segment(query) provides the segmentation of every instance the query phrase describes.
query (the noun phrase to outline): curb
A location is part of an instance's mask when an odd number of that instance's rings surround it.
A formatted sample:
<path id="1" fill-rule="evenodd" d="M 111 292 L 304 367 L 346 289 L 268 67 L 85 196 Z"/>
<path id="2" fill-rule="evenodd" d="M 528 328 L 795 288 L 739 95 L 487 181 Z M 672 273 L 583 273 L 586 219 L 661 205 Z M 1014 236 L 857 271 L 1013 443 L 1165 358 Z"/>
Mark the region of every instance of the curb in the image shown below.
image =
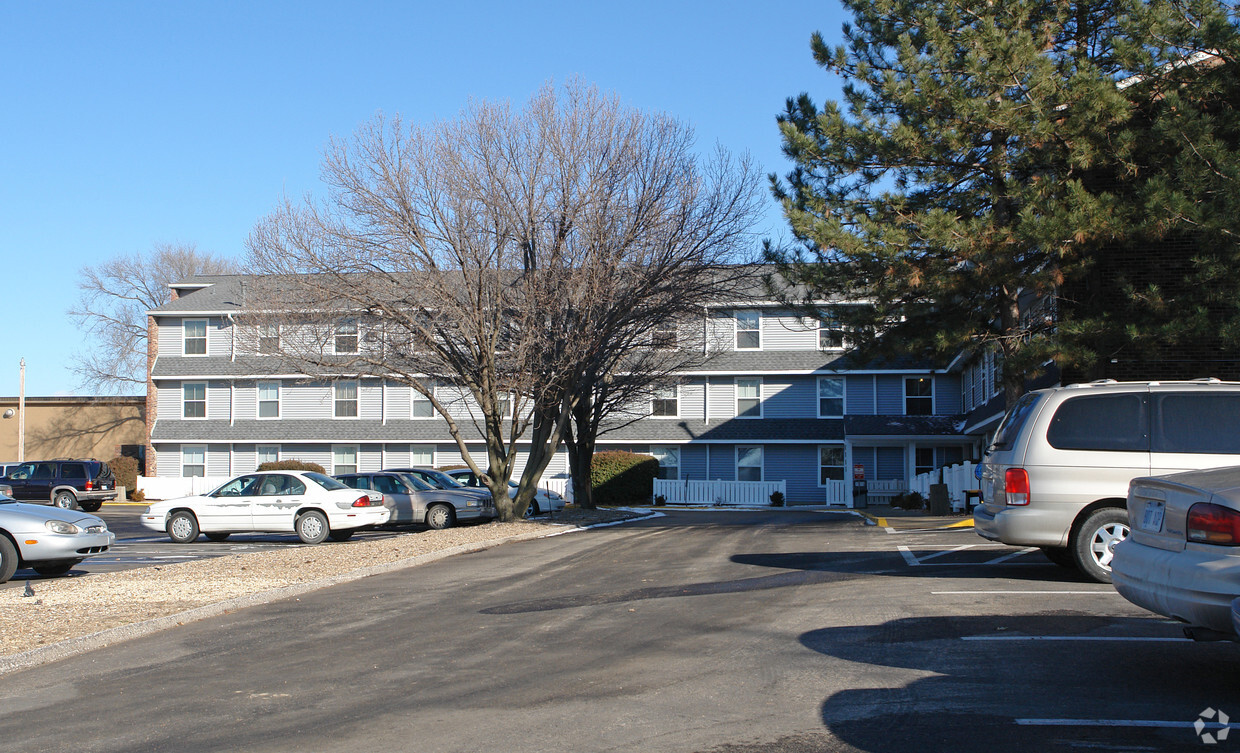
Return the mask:
<path id="1" fill-rule="evenodd" d="M 585 526 L 573 526 L 561 531 L 538 531 L 481 542 L 475 542 L 360 569 L 312 581 L 254 593 L 127 625 L 120 626 L 6 656 L 0 656 L 0 675 L 56 661 L 185 624 L 217 616 L 248 607 L 255 606 L 368 577 L 426 564 L 457 555 L 479 551 L 507 543 L 545 538 L 601 527 L 647 519 L 659 515 L 647 515 L 642 517 Z"/>
<path id="2" fill-rule="evenodd" d="M 927 521 L 923 518 L 890 518 L 882 516 L 877 516 L 861 511 L 855 511 L 857 515 L 863 517 L 868 525 L 899 530 L 945 530 L 974 527 L 974 521 L 972 516 L 947 523 L 936 524 L 932 521 Z M 910 521 L 909 524 L 893 525 L 893 521 Z M 927 524 L 921 524 L 923 520 Z"/>

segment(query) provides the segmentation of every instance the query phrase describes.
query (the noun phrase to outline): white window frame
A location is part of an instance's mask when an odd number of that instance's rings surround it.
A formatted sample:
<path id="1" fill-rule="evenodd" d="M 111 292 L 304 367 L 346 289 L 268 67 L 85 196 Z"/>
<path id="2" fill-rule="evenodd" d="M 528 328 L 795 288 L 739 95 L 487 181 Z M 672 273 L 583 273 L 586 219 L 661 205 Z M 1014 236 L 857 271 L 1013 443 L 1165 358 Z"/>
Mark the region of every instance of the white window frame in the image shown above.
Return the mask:
<path id="1" fill-rule="evenodd" d="M 499 404 L 500 419 L 511 419 L 514 414 L 515 395 L 510 391 L 501 391 L 497 393 L 497 399 Z"/>
<path id="2" fill-rule="evenodd" d="M 410 464 L 414 466 L 420 466 L 435 467 L 436 446 L 433 444 L 410 444 Z M 417 456 L 424 453 L 430 456 L 428 461 L 420 461 Z"/>
<path id="3" fill-rule="evenodd" d="M 333 418 L 347 420 L 354 420 L 360 418 L 360 380 L 339 380 L 332 383 L 333 407 Z M 354 389 L 354 394 L 352 401 L 354 408 L 354 415 L 341 415 L 339 411 L 342 403 L 347 403 L 349 399 L 340 397 L 338 390 L 345 385 L 352 385 Z"/>
<path id="4" fill-rule="evenodd" d="M 662 351 L 674 351 L 679 349 L 679 328 L 676 322 L 666 322 L 654 327 L 651 333 L 651 344 L 654 349 Z"/>
<path id="5" fill-rule="evenodd" d="M 180 465 L 182 478 L 205 477 L 207 474 L 207 445 L 181 445 L 181 458 Z M 195 452 L 201 456 L 201 464 L 197 463 L 186 463 L 187 456 Z M 200 464 L 203 473 L 196 475 L 186 475 L 186 468 L 193 467 L 199 467 Z"/>
<path id="6" fill-rule="evenodd" d="M 273 355 L 280 353 L 281 341 L 281 325 L 278 323 L 263 323 L 256 326 L 256 353 L 260 355 Z M 264 348 L 264 340 L 270 340 L 274 338 L 274 348 Z M 274 335 L 270 334 L 274 328 Z"/>
<path id="7" fill-rule="evenodd" d="M 668 446 L 651 446 L 650 450 L 650 454 L 658 460 L 661 472 L 665 469 L 675 469 L 675 474 L 670 476 L 659 475 L 663 480 L 679 480 L 681 477 L 680 473 L 681 465 L 681 446 L 670 445 Z M 674 464 L 665 463 L 665 459 L 676 459 Z"/>
<path id="8" fill-rule="evenodd" d="M 651 401 L 651 409 L 650 414 L 652 418 L 661 419 L 675 419 L 680 417 L 679 409 L 680 401 L 680 385 L 676 384 L 669 387 L 655 387 Z M 656 408 L 660 402 L 670 402 L 674 403 L 675 409 L 673 413 L 656 413 Z"/>
<path id="9" fill-rule="evenodd" d="M 209 353 L 209 319 L 203 318 L 194 318 L 182 320 L 182 356 L 191 358 L 206 357 Z M 188 326 L 192 323 L 202 323 L 203 333 L 201 338 L 196 337 L 191 339 L 195 341 L 202 340 L 203 353 L 192 353 L 188 352 L 188 345 L 191 338 L 187 336 Z"/>
<path id="10" fill-rule="evenodd" d="M 735 399 L 734 407 L 736 418 L 751 419 L 762 419 L 764 410 L 763 405 L 763 379 L 760 377 L 738 377 L 734 379 Z M 740 404 L 742 399 L 747 400 L 753 400 L 753 397 L 741 397 L 741 382 L 757 382 L 757 415 L 744 415 Z"/>
<path id="11" fill-rule="evenodd" d="M 829 468 L 840 468 L 840 481 L 846 480 L 845 472 L 847 468 L 847 457 L 845 453 L 845 447 L 843 443 L 829 443 L 819 445 L 817 454 L 818 472 L 818 486 L 824 488 L 826 487 L 824 476 L 824 469 Z M 833 464 L 829 465 L 823 464 L 823 450 L 826 449 L 838 450 L 840 462 L 838 466 Z M 835 481 L 838 479 L 831 479 Z"/>
<path id="12" fill-rule="evenodd" d="M 181 383 L 181 397 L 182 419 L 191 421 L 204 420 L 208 419 L 208 384 L 204 381 L 193 381 Z M 193 416 L 187 415 L 186 408 L 190 402 L 202 404 L 202 416 Z M 192 387 L 202 387 L 202 396 L 201 400 L 188 400 L 186 394 L 186 390 Z"/>
<path id="13" fill-rule="evenodd" d="M 936 415 L 935 386 L 935 378 L 931 375 L 924 376 L 905 376 L 902 382 L 902 395 L 904 415 Z M 930 404 L 930 409 L 929 413 L 909 413 L 909 398 L 917 400 L 925 400 L 928 396 L 910 396 L 908 386 L 910 382 L 922 381 L 923 380 L 928 380 L 930 385 L 930 393 L 928 397 Z"/>
<path id="14" fill-rule="evenodd" d="M 360 344 L 361 340 L 360 325 L 356 318 L 346 318 L 337 322 L 333 331 L 333 353 L 337 355 L 356 355 L 360 353 Z M 353 350 L 341 350 L 340 345 L 342 337 L 346 338 L 353 337 Z M 348 332 L 351 327 L 352 333 Z"/>
<path id="15" fill-rule="evenodd" d="M 817 414 L 819 418 L 838 418 L 843 417 L 846 403 L 846 379 L 841 376 L 819 376 L 816 381 L 817 399 Z M 822 410 L 823 399 L 836 399 L 834 398 L 824 398 L 822 391 L 823 382 L 835 382 L 840 383 L 840 393 L 839 397 L 840 405 L 840 411 L 837 413 L 824 413 Z"/>
<path id="16" fill-rule="evenodd" d="M 334 444 L 332 447 L 332 476 L 347 473 L 355 473 L 359 472 L 360 466 L 360 446 L 355 444 Z M 339 464 L 338 459 L 342 452 L 351 453 L 353 457 L 352 470 L 345 470 L 351 466 L 347 463 L 343 464 Z"/>
<path id="17" fill-rule="evenodd" d="M 736 480 L 741 481 L 754 481 L 754 479 L 741 479 L 741 467 L 753 468 L 753 465 L 741 465 L 742 454 L 749 454 L 745 451 L 757 449 L 759 461 L 757 467 L 759 470 L 759 477 L 756 481 L 764 481 L 764 476 L 765 454 L 763 445 L 738 445 L 735 449 L 734 463 Z"/>
<path id="18" fill-rule="evenodd" d="M 758 310 L 746 310 L 736 310 L 733 315 L 734 331 L 734 350 L 758 351 L 762 350 L 762 312 Z M 757 345 L 742 347 L 740 341 L 740 334 L 754 332 L 757 338 Z M 756 326 L 742 328 L 742 319 L 756 318 Z"/>
<path id="19" fill-rule="evenodd" d="M 259 466 L 266 462 L 279 462 L 281 455 L 281 445 L 256 445 L 256 458 L 255 470 Z M 275 459 L 270 461 L 263 458 L 264 454 L 271 454 L 274 449 Z"/>
<path id="20" fill-rule="evenodd" d="M 255 416 L 257 420 L 275 420 L 281 418 L 281 382 L 278 380 L 261 380 L 256 382 L 256 411 Z M 274 402 L 276 411 L 274 416 L 262 416 L 262 410 L 263 404 L 273 402 L 271 399 L 264 400 L 263 395 L 264 386 L 269 388 L 274 385 L 275 389 L 275 398 Z"/>
<path id="21" fill-rule="evenodd" d="M 849 342 L 842 325 L 828 312 L 824 312 L 818 320 L 818 349 L 824 351 L 835 351 L 848 349 Z M 824 337 L 831 338 L 838 338 L 840 342 L 838 345 L 832 344 L 824 344 Z"/>
<path id="22" fill-rule="evenodd" d="M 412 420 L 421 420 L 434 419 L 436 415 L 433 404 L 429 397 L 416 390 L 411 388 L 411 403 L 410 416 Z M 425 405 L 428 411 L 427 415 L 418 415 L 416 407 L 420 405 Z M 432 392 L 436 389 L 432 387 Z"/>

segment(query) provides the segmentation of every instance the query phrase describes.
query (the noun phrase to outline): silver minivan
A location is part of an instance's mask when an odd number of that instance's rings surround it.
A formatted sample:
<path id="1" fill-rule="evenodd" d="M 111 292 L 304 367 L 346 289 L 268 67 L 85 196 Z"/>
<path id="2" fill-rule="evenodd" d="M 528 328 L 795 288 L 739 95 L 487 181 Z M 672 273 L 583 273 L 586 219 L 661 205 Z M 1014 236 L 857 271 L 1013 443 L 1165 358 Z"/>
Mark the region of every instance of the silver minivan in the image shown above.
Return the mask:
<path id="1" fill-rule="evenodd" d="M 1206 379 L 1180 382 L 1096 382 L 1034 391 L 1022 396 L 1006 415 L 982 460 L 981 481 L 983 504 L 974 511 L 975 530 L 983 537 L 1012 545 L 1040 547 L 1051 561 L 1074 568 L 1101 582 L 1111 581 L 1110 563 L 1115 545 L 1129 534 L 1126 494 L 1132 478 L 1240 464 L 1240 383 Z"/>

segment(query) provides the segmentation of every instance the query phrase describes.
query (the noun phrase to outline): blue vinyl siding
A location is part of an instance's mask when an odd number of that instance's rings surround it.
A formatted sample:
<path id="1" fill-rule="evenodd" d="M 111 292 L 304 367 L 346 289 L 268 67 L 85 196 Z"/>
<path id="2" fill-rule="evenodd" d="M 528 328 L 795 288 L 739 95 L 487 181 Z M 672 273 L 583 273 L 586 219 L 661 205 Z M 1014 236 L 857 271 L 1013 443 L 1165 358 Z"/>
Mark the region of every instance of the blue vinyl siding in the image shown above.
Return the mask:
<path id="1" fill-rule="evenodd" d="M 940 415 L 954 415 L 963 412 L 960 380 L 957 375 L 936 374 L 934 378 L 935 412 Z"/>
<path id="2" fill-rule="evenodd" d="M 904 406 L 904 381 L 901 375 L 880 375 L 875 377 L 876 383 L 876 414 L 881 415 L 903 415 L 905 411 Z"/>
<path id="3" fill-rule="evenodd" d="M 845 376 L 845 396 L 846 404 L 845 413 L 852 415 L 875 415 L 875 377 L 871 375 L 859 375 L 857 376 Z"/>
<path id="4" fill-rule="evenodd" d="M 785 480 L 787 489 L 786 498 L 788 504 L 821 505 L 824 501 L 824 492 L 817 482 L 817 445 L 801 445 L 764 445 L 764 480 L 769 481 Z"/>
<path id="5" fill-rule="evenodd" d="M 735 445 L 708 445 L 709 458 L 708 463 L 709 480 L 735 480 Z"/>
<path id="6" fill-rule="evenodd" d="M 875 451 L 875 447 L 868 447 L 854 446 L 852 449 L 852 464 L 860 464 L 864 467 L 866 480 L 873 480 L 877 478 L 877 467 Z M 851 478 L 852 467 L 846 469 L 846 478 Z"/>
<path id="7" fill-rule="evenodd" d="M 905 479 L 905 447 L 876 447 L 877 463 L 876 479 L 881 480 Z"/>
<path id="8" fill-rule="evenodd" d="M 680 473 L 682 479 L 707 480 L 708 445 L 683 445 L 681 449 L 681 466 Z"/>
<path id="9" fill-rule="evenodd" d="M 811 418 L 817 416 L 816 397 L 816 377 L 791 376 L 765 377 L 763 388 L 763 418 Z"/>

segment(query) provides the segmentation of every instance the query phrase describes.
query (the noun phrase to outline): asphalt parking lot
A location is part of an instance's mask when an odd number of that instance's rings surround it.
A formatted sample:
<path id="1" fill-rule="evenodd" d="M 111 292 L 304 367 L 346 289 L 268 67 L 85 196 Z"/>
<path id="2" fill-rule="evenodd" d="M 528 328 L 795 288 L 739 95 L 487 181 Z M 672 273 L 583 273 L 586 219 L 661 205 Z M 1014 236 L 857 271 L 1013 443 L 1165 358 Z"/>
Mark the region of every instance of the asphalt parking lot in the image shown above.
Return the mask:
<path id="1" fill-rule="evenodd" d="M 986 543 L 968 529 L 890 532 L 846 515 L 791 511 L 673 512 L 665 517 L 565 536 L 511 544 L 205 620 L 70 659 L 0 677 L 0 701 L 12 712 L 0 720 L 0 737 L 27 751 L 59 751 L 89 740 L 88 750 L 252 750 L 585 751 L 608 750 L 806 753 L 810 751 L 950 751 L 1227 750 L 1230 715 L 1240 713 L 1237 646 L 1186 642 L 1177 626 L 1128 603 L 1108 586 L 1092 583 L 1030 551 Z"/>

